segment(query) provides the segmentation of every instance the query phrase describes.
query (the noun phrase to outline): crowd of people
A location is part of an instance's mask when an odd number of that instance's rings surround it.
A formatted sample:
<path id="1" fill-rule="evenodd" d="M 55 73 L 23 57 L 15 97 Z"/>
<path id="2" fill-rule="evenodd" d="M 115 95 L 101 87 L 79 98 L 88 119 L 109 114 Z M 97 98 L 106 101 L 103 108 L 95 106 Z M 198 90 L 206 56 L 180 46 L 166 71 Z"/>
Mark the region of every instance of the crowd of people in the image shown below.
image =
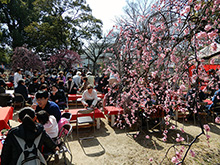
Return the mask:
<path id="1" fill-rule="evenodd" d="M 68 99 L 68 94 L 82 94 L 83 96 L 87 96 L 83 94 L 87 89 L 88 85 L 93 88 L 98 92 L 104 94 L 108 92 L 108 88 L 109 82 L 115 81 L 109 78 L 109 74 L 103 73 L 102 76 L 97 75 L 95 76 L 89 71 L 85 72 L 84 70 L 69 70 L 68 72 L 60 71 L 56 69 L 51 69 L 50 71 L 42 73 L 38 70 L 23 70 L 18 67 L 14 74 L 12 71 L 7 77 L 4 73 L 1 74 L 0 83 L 0 93 L 5 93 L 6 86 L 5 81 L 10 82 L 14 84 L 13 87 L 14 93 L 18 93 L 22 95 L 27 103 L 33 105 L 32 107 L 35 108 L 37 103 L 35 97 L 32 101 L 30 95 L 34 95 L 40 90 L 46 90 L 49 94 L 49 100 L 54 102 L 58 105 L 60 109 L 64 109 L 67 107 Z"/>
<path id="2" fill-rule="evenodd" d="M 63 122 L 64 123 L 61 110 L 66 108 L 68 104 L 68 94 L 82 94 L 82 103 L 85 108 L 89 107 L 94 108 L 98 101 L 97 93 L 99 92 L 104 94 L 108 92 L 109 78 L 108 74 L 103 74 L 101 77 L 93 76 L 91 72 L 86 73 L 79 70 L 74 72 L 70 70 L 66 73 L 53 69 L 51 73 L 41 73 L 36 70 L 32 72 L 30 71 L 24 71 L 19 67 L 14 74 L 10 73 L 8 77 L 4 77 L 4 73 L 1 74 L 0 85 L 2 88 L 1 93 L 6 93 L 6 81 L 14 84 L 13 88 L 14 92 L 22 95 L 26 101 L 32 107 L 25 107 L 19 111 L 19 120 L 21 123 L 18 127 L 12 128 L 8 133 L 3 146 L 1 158 L 1 164 L 14 164 L 20 160 L 20 156 L 23 151 L 19 146 L 19 139 L 23 139 L 29 148 L 39 136 L 41 136 L 40 143 L 36 147 L 45 158 L 46 159 L 45 153 L 49 151 L 55 153 L 55 162 L 58 157 L 56 154 L 59 149 L 57 142 L 58 132 Z M 29 96 L 34 95 L 33 99 Z"/>

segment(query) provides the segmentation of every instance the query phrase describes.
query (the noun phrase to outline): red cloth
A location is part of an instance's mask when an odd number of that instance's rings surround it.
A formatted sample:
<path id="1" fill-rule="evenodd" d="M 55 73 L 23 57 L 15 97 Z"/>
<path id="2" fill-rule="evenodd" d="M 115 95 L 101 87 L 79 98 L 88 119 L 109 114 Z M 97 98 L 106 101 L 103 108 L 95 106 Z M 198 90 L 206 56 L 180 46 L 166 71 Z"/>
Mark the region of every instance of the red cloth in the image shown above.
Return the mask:
<path id="1" fill-rule="evenodd" d="M 116 115 L 124 113 L 123 112 L 123 108 L 112 106 L 105 106 L 104 108 L 104 112 L 106 116 L 107 114 L 110 115 Z"/>
<path id="2" fill-rule="evenodd" d="M 213 102 L 211 100 L 205 99 L 207 100 L 203 100 L 203 102 L 207 102 L 208 105 L 211 105 Z"/>
<path id="3" fill-rule="evenodd" d="M 70 109 L 69 111 L 72 115 L 71 121 L 72 120 L 76 120 L 77 114 L 77 113 L 79 110 L 83 110 L 85 108 L 81 108 L 77 109 Z M 95 118 L 105 118 L 104 114 L 98 109 L 95 109 Z M 79 116 L 89 116 L 93 117 L 93 113 L 89 113 L 91 114 L 79 114 Z"/>
<path id="4" fill-rule="evenodd" d="M 82 95 L 76 94 L 68 94 L 68 100 L 71 101 L 69 100 L 74 101 L 78 99 L 78 98 L 82 98 Z M 104 94 L 97 94 L 97 97 L 100 97 L 102 100 L 104 98 Z"/>
<path id="5" fill-rule="evenodd" d="M 35 95 L 32 95 L 28 94 L 28 96 L 32 98 L 32 101 L 34 99 Z"/>
<path id="6" fill-rule="evenodd" d="M 3 107 L 1 108 L 0 109 L 0 130 L 5 129 L 3 128 L 8 129 L 10 129 L 9 125 L 7 124 L 9 120 L 9 119 L 13 119 L 13 109 L 15 108 L 11 107 Z"/>
<path id="7" fill-rule="evenodd" d="M 6 84 L 9 88 L 12 87 L 13 87 L 13 83 L 11 82 L 5 82 Z"/>
<path id="8" fill-rule="evenodd" d="M 212 69 L 217 70 L 215 69 L 220 69 L 220 65 L 214 64 L 206 64 L 204 65 L 203 66 L 203 67 L 207 73 L 210 69 Z M 196 68 L 194 64 L 193 67 L 192 65 L 189 69 L 189 75 L 191 78 L 192 74 L 192 70 Z"/>

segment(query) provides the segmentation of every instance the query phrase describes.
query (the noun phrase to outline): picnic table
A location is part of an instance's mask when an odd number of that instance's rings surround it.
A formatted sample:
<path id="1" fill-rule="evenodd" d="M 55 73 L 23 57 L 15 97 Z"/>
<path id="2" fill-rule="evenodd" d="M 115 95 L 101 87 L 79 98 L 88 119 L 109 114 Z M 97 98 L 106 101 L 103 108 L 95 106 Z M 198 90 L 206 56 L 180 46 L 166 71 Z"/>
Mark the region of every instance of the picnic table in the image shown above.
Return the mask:
<path id="1" fill-rule="evenodd" d="M 101 118 L 105 118 L 105 117 L 101 110 L 97 108 L 94 110 L 95 112 L 95 116 L 94 116 L 97 122 L 97 129 L 100 129 L 100 120 Z M 81 108 L 77 109 L 70 109 L 64 112 L 68 112 L 72 114 L 72 117 L 70 121 L 76 121 L 77 115 L 77 112 L 80 110 L 85 110 L 85 108 Z M 78 116 L 89 116 L 93 117 L 93 112 L 92 113 L 86 114 L 79 114 Z"/>
<path id="2" fill-rule="evenodd" d="M 13 107 L 1 107 L 0 110 L 0 130 L 5 129 L 10 129 L 10 126 L 8 124 L 9 119 L 12 119 L 13 117 Z M 1 152 L 3 147 L 2 140 L 3 142 L 3 140 L 1 137 L 0 142 L 0 154 L 1 156 Z M 0 135 L 2 138 L 2 135 L 0 131 Z M 1 157 L 0 159 L 0 165 L 1 163 Z"/>
<path id="3" fill-rule="evenodd" d="M 75 101 L 79 98 L 82 98 L 82 95 L 80 94 L 68 94 L 68 100 L 71 101 Z M 104 98 L 104 94 L 97 94 L 97 97 L 100 97 L 102 100 Z"/>
<path id="4" fill-rule="evenodd" d="M 110 116 L 111 118 L 111 125 L 113 128 L 115 121 L 115 115 L 123 114 L 124 111 L 123 108 L 119 107 L 111 106 L 105 106 L 104 109 L 104 114 Z"/>
<path id="5" fill-rule="evenodd" d="M 3 128 L 8 129 L 10 129 L 10 125 L 9 127 L 8 122 L 10 119 L 13 119 L 13 107 L 1 107 L 0 110 L 0 130 L 5 129 Z"/>

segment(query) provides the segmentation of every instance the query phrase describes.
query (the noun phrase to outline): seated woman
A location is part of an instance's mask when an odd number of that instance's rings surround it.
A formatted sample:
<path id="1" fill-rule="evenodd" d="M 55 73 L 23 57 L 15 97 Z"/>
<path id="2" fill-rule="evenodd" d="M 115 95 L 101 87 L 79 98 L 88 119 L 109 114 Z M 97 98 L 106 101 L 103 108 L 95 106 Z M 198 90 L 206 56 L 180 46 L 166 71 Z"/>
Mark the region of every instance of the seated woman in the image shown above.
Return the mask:
<path id="1" fill-rule="evenodd" d="M 65 89 L 68 94 L 76 94 L 78 89 L 78 87 L 74 81 L 73 80 L 71 76 L 68 76 L 67 81 L 65 83 L 64 87 Z"/>
<path id="2" fill-rule="evenodd" d="M 59 107 L 61 109 L 65 109 L 67 106 L 67 99 L 64 91 L 63 90 L 58 88 L 56 84 L 54 84 L 53 83 L 52 88 L 50 92 L 50 100 L 55 102 Z"/>
<path id="3" fill-rule="evenodd" d="M 49 115 L 46 111 L 42 110 L 36 113 L 36 114 L 38 122 L 43 125 L 45 130 L 50 137 L 54 140 L 56 140 L 56 139 L 58 135 L 58 130 L 59 132 L 58 125 L 56 119 L 53 115 Z"/>
<path id="4" fill-rule="evenodd" d="M 87 87 L 87 90 L 84 91 L 82 95 L 82 99 L 81 101 L 83 105 L 86 109 L 86 107 L 91 107 L 91 108 L 95 107 L 98 101 L 97 93 L 96 90 L 94 90 L 92 85 L 90 83 Z"/>

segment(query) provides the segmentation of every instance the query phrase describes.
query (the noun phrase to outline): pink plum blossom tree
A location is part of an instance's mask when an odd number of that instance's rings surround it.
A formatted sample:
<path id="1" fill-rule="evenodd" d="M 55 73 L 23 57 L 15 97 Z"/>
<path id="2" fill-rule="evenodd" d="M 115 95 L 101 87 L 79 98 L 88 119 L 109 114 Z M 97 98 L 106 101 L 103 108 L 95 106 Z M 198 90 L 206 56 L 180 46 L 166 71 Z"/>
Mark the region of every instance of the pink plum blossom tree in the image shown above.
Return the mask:
<path id="1" fill-rule="evenodd" d="M 60 68 L 58 67 L 68 68 L 72 68 L 74 64 L 80 64 L 81 60 L 81 59 L 78 53 L 75 52 L 71 50 L 61 50 L 59 51 L 55 54 L 50 57 L 50 59 L 47 64 L 49 67 Z"/>
<path id="2" fill-rule="evenodd" d="M 163 133 L 163 140 L 166 141 L 169 128 L 174 128 L 173 124 L 169 122 L 170 117 L 169 112 L 178 106 L 180 110 L 185 111 L 185 107 L 189 105 L 189 100 L 186 100 L 182 105 L 184 94 L 192 85 L 196 86 L 197 91 L 195 94 L 195 103 L 191 109 L 196 115 L 201 107 L 198 100 L 198 93 L 201 83 L 208 76 L 203 67 L 203 61 L 198 56 L 199 50 L 206 46 L 211 44 L 212 49 L 216 49 L 215 39 L 219 36 L 220 30 L 219 22 L 220 4 L 219 0 L 208 1 L 192 0 L 158 0 L 152 7 L 150 13 L 143 15 L 135 15 L 136 19 L 131 22 L 122 20 L 119 25 L 114 28 L 108 35 L 115 35 L 116 38 L 114 45 L 108 50 L 112 50 L 113 56 L 111 66 L 106 69 L 111 72 L 116 71 L 115 78 L 116 76 L 122 88 L 119 99 L 116 104 L 124 108 L 124 112 L 123 116 L 127 126 L 131 126 L 138 123 L 140 117 L 138 114 L 140 110 L 140 105 L 144 103 L 148 95 L 155 99 L 156 105 L 160 105 L 167 116 L 165 118 L 166 127 Z M 203 126 L 200 120 L 201 133 L 187 146 L 187 149 L 181 148 L 187 152 L 177 151 L 175 155 L 172 159 L 172 162 L 178 164 L 183 163 L 188 152 L 190 151 L 191 155 L 196 155 L 190 148 L 198 137 L 205 133 L 204 129 L 208 132 L 208 126 Z M 153 109 L 147 108 L 143 111 L 149 115 L 159 109 Z M 185 139 L 178 134 L 175 142 L 183 142 Z M 189 67 L 196 66 L 192 76 L 189 75 Z M 124 127 L 120 117 L 117 124 L 120 127 Z M 178 89 L 173 85 L 179 84 Z M 215 121 L 219 122 L 218 117 Z M 114 31 L 118 32 L 116 36 Z"/>
<path id="3" fill-rule="evenodd" d="M 19 67 L 25 70 L 30 70 L 30 69 L 34 70 L 37 69 L 43 71 L 44 71 L 45 67 L 44 63 L 43 62 L 38 55 L 34 54 L 33 52 L 29 50 L 25 47 L 16 47 L 13 53 L 11 60 L 12 61 L 11 66 L 14 71 Z"/>

